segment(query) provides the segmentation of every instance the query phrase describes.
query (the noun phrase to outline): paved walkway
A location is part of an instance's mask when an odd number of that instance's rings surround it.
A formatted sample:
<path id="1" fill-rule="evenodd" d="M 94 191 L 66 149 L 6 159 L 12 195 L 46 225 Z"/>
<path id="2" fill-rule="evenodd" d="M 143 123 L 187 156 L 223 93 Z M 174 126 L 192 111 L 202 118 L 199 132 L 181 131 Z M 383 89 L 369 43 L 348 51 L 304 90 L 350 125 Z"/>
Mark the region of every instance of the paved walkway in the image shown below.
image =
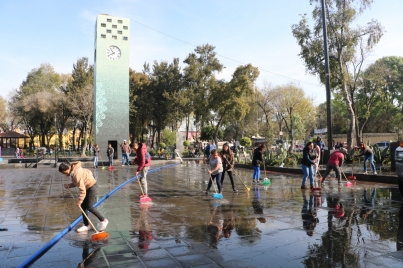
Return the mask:
<path id="1" fill-rule="evenodd" d="M 149 191 L 153 204 L 146 206 L 138 204 L 139 186 L 136 180 L 127 184 L 100 204 L 98 208 L 109 220 L 108 229 L 109 239 L 102 243 L 90 243 L 91 234 L 78 234 L 73 230 L 69 231 L 52 247 L 31 265 L 31 267 L 77 267 L 80 263 L 87 267 L 326 267 L 403 267 L 403 209 L 400 195 L 396 186 L 379 183 L 358 182 L 351 187 L 339 186 L 331 179 L 321 192 L 312 194 L 307 190 L 300 190 L 301 176 L 277 173 L 266 173 L 271 181 L 270 185 L 253 186 L 250 182 L 251 170 L 237 170 L 238 178 L 244 179 L 250 192 L 236 178 L 238 193 L 232 193 L 228 176 L 225 177 L 223 199 L 215 199 L 203 193 L 208 181 L 206 166 L 196 161 L 185 161 L 180 164 L 149 174 Z M 0 231 L 0 267 L 17 267 L 24 263 L 76 220 L 80 213 L 69 194 L 61 186 L 69 180 L 54 168 L 33 169 L 2 169 L 0 175 L 0 228 L 8 228 L 8 231 Z M 134 167 L 118 167 L 113 171 L 97 169 L 93 172 L 98 180 L 100 198 L 134 176 Z M 369 197 L 375 188 L 374 208 L 365 203 L 364 189 Z M 163 164 L 155 161 L 153 168 Z"/>

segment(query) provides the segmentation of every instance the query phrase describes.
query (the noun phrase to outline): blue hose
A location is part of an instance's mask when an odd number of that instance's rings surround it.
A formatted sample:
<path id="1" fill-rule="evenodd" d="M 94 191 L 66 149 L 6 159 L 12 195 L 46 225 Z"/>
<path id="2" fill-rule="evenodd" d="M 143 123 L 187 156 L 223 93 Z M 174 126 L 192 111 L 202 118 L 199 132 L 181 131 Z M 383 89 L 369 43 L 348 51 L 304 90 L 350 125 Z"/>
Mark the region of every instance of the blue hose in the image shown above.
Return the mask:
<path id="1" fill-rule="evenodd" d="M 17 267 L 22 268 L 27 267 L 32 264 L 37 260 L 56 244 L 64 235 L 70 231 L 82 220 L 82 216 L 79 216 L 76 220 L 63 230 L 39 250 L 32 255 L 31 257 Z M 120 189 L 127 184 L 137 179 L 137 176 L 134 176 L 134 177 L 126 181 L 118 186 L 112 190 L 99 200 L 98 201 L 94 206 L 95 207 L 96 207 L 101 204 L 104 200 L 108 198 L 112 195 L 118 190 Z M 179 164 L 177 163 L 173 164 L 167 165 L 150 170 L 148 173 L 153 173 L 161 169 L 171 167 Z"/>

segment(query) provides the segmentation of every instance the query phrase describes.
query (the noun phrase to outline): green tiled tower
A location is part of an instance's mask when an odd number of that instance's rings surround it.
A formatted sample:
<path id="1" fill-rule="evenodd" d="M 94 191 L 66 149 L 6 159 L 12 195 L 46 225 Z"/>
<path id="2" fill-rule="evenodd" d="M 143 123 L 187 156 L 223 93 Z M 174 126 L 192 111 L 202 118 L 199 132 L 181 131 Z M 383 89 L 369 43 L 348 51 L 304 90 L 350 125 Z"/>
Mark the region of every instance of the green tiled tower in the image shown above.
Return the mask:
<path id="1" fill-rule="evenodd" d="M 101 150 L 101 159 L 106 159 L 106 150 L 109 142 L 115 148 L 115 158 L 121 159 L 121 152 L 119 146 L 123 140 L 128 140 L 129 136 L 129 56 L 130 18 L 115 17 L 100 13 L 97 17 L 95 32 L 94 75 L 94 127 L 95 139 L 94 143 L 98 144 Z"/>

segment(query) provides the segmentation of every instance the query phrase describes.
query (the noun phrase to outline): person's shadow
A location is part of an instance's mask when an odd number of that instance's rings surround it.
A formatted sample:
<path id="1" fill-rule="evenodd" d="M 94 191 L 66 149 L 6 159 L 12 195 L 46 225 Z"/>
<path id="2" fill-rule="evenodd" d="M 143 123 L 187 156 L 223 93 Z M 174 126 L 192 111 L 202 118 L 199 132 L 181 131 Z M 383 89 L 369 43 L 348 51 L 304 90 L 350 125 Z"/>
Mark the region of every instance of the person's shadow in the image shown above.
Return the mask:
<path id="1" fill-rule="evenodd" d="M 303 206 L 301 212 L 302 221 L 303 223 L 303 227 L 306 232 L 308 236 L 313 236 L 315 227 L 319 221 L 316 210 L 314 207 L 314 196 L 312 195 L 309 196 L 309 202 L 305 192 L 307 191 L 301 190 L 302 195 L 303 199 Z"/>

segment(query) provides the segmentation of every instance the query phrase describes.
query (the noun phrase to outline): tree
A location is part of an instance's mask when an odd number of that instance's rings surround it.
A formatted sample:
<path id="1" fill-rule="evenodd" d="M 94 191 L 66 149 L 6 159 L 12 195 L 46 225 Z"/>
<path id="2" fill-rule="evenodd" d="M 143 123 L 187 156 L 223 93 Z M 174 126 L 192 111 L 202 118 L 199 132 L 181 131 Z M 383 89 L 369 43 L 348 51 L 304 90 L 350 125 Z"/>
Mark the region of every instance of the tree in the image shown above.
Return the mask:
<path id="1" fill-rule="evenodd" d="M 277 120 L 284 123 L 284 129 L 288 135 L 289 140 L 293 140 L 299 138 L 304 138 L 307 133 L 306 131 L 310 131 L 314 128 L 316 111 L 312 99 L 306 97 L 303 89 L 291 83 L 289 84 L 275 87 L 273 94 L 275 97 L 273 100 L 274 111 L 277 116 Z"/>
<path id="2" fill-rule="evenodd" d="M 216 86 L 211 88 L 210 94 L 208 98 L 211 109 L 214 116 L 213 121 L 215 124 L 214 140 L 217 145 L 218 131 L 223 124 L 233 121 L 243 119 L 250 108 L 248 100 L 248 96 L 252 95 L 254 90 L 253 85 L 259 74 L 258 69 L 250 64 L 244 66 L 240 66 L 236 69 L 230 82 L 228 83 L 222 82 L 216 83 Z"/>
<path id="3" fill-rule="evenodd" d="M 77 60 L 77 63 L 73 65 L 72 78 L 69 83 L 67 87 L 67 93 L 69 97 L 70 106 L 71 110 L 71 114 L 78 122 L 81 127 L 81 133 L 83 137 L 84 143 L 82 146 L 81 157 L 85 156 L 87 145 L 87 140 L 89 133 L 90 125 L 92 124 L 93 112 L 94 105 L 93 104 L 93 96 L 94 92 L 93 83 L 93 75 L 94 73 L 93 66 L 88 63 L 88 58 L 84 57 Z"/>
<path id="4" fill-rule="evenodd" d="M 269 85 L 265 85 L 262 89 L 255 93 L 257 94 L 257 107 L 262 111 L 263 117 L 261 121 L 265 123 L 265 132 L 264 136 L 269 140 L 272 140 L 282 129 L 283 118 L 277 113 L 274 103 L 277 97 L 277 92 L 273 86 Z M 274 117 L 277 121 L 279 125 L 276 133 L 271 125 Z"/>
<path id="5" fill-rule="evenodd" d="M 18 122 L 25 126 L 22 127 L 27 130 L 27 134 L 31 137 L 31 146 L 33 146 L 33 138 L 39 134 L 41 146 L 46 146 L 45 138 L 54 130 L 54 116 L 57 109 L 57 102 L 55 102 L 56 96 L 61 83 L 60 75 L 56 73 L 51 65 L 47 64 L 43 64 L 38 68 L 32 70 L 27 76 L 26 80 L 24 80 L 20 88 L 15 91 L 11 98 L 10 105 L 10 109 L 14 117 L 18 118 Z"/>
<path id="6" fill-rule="evenodd" d="M 4 130 L 8 130 L 7 117 L 7 102 L 4 98 L 0 96 L 0 128 Z"/>
<path id="7" fill-rule="evenodd" d="M 383 30 L 380 24 L 376 20 L 372 20 L 364 27 L 353 28 L 352 23 L 366 8 L 370 6 L 373 0 L 327 0 L 325 8 L 328 37 L 329 51 L 332 56 L 330 63 L 331 71 L 331 85 L 333 90 L 343 95 L 349 117 L 349 132 L 347 138 L 348 146 L 350 149 L 355 140 L 354 135 L 356 132 L 356 116 L 354 106 L 354 91 L 356 88 L 353 84 L 359 75 L 365 55 L 374 45 L 378 43 L 383 34 Z M 323 45 L 322 26 L 321 9 L 320 0 L 310 0 L 311 4 L 316 4 L 312 13 L 314 22 L 313 30 L 309 29 L 308 20 L 304 14 L 301 20 L 298 24 L 292 26 L 292 32 L 298 43 L 301 48 L 300 56 L 303 60 L 308 72 L 319 76 L 322 83 L 325 83 L 324 52 Z M 358 64 L 354 64 L 357 58 L 360 58 Z M 362 53 L 357 56 L 357 52 Z"/>
<path id="8" fill-rule="evenodd" d="M 179 65 L 179 59 L 175 58 L 171 64 L 165 62 L 157 63 L 159 62 L 154 62 L 152 73 L 148 73 L 149 77 L 151 81 L 150 86 L 150 91 L 149 100 L 153 105 L 151 112 L 153 123 L 157 133 L 157 144 L 159 144 L 161 139 L 161 132 L 168 124 L 168 123 L 176 120 L 173 113 L 171 113 L 175 108 L 176 103 L 172 101 L 174 94 L 180 91 L 182 86 L 181 83 L 182 76 Z"/>
<path id="9" fill-rule="evenodd" d="M 195 49 L 195 53 L 190 53 L 184 61 L 187 65 L 184 69 L 184 80 L 187 84 L 191 84 L 194 91 L 194 96 L 193 103 L 196 122 L 200 122 L 201 128 L 203 128 L 205 123 L 210 122 L 210 110 L 209 95 L 212 88 L 216 87 L 217 81 L 214 74 L 221 72 L 223 66 L 216 57 L 216 53 L 214 51 L 215 47 L 208 44 L 199 46 Z"/>
<path id="10" fill-rule="evenodd" d="M 147 127 L 150 123 L 152 119 L 151 112 L 153 108 L 153 104 L 150 100 L 151 93 L 151 89 L 150 85 L 151 81 L 150 77 L 144 73 L 140 73 L 133 71 L 135 70 L 129 69 L 129 83 L 130 89 L 129 93 L 130 99 L 130 109 L 129 116 L 130 120 L 129 124 L 129 128 L 131 135 L 131 142 L 139 141 L 143 141 L 143 135 L 148 133 Z M 149 68 L 145 65 L 145 71 Z"/>
<path id="11" fill-rule="evenodd" d="M 165 128 L 162 132 L 162 141 L 164 142 L 159 143 L 160 148 L 162 143 L 167 145 L 162 148 L 165 148 L 167 146 L 174 146 L 176 142 L 176 133 L 169 130 L 170 129 Z"/>

